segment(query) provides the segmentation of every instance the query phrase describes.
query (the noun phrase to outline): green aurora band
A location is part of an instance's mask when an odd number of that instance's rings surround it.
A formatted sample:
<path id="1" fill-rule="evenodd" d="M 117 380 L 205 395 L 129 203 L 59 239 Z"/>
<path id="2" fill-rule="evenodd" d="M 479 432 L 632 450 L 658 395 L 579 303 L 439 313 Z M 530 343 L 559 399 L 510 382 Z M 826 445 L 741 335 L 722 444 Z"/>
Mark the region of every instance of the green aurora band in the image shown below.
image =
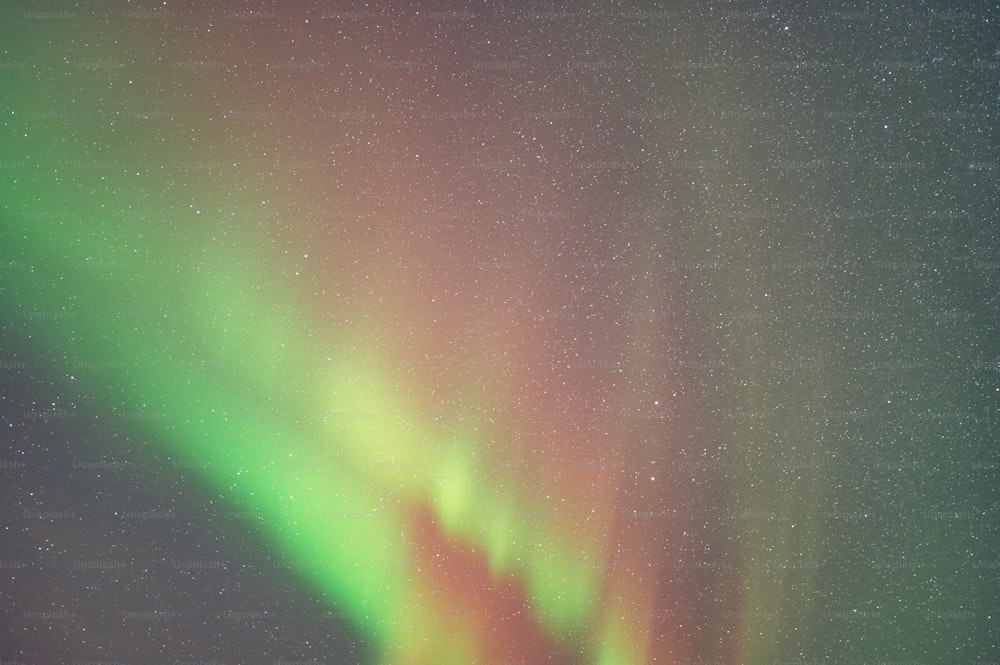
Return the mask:
<path id="1" fill-rule="evenodd" d="M 401 537 L 407 530 L 406 505 L 427 503 L 449 534 L 483 552 L 497 578 L 514 575 L 526 581 L 531 605 L 550 634 L 566 638 L 585 627 L 598 589 L 597 552 L 582 550 L 569 529 L 527 502 L 499 475 L 488 473 L 472 428 L 463 425 L 443 434 L 422 430 L 418 413 L 409 413 L 383 381 L 390 368 L 378 365 L 377 352 L 353 339 L 311 333 L 295 300 L 268 287 L 268 271 L 246 242 L 234 247 L 231 255 L 163 256 L 157 249 L 177 247 L 180 240 L 164 230 L 114 223 L 100 210 L 80 214 L 72 230 L 64 219 L 35 220 L 16 229 L 10 220 L 29 217 L 30 204 L 5 210 L 4 245 L 26 263 L 3 292 L 3 308 L 28 322 L 31 338 L 38 349 L 59 349 L 65 358 L 84 358 L 108 368 L 96 373 L 72 372 L 82 392 L 110 396 L 106 410 L 155 414 L 155 438 L 190 465 L 203 469 L 204 481 L 222 491 L 229 499 L 261 516 L 265 536 L 311 578 L 310 582 L 342 603 L 356 622 L 386 646 L 404 637 L 393 634 L 414 602 L 408 589 L 413 557 Z M 191 227 L 183 244 L 197 248 L 210 242 Z"/>

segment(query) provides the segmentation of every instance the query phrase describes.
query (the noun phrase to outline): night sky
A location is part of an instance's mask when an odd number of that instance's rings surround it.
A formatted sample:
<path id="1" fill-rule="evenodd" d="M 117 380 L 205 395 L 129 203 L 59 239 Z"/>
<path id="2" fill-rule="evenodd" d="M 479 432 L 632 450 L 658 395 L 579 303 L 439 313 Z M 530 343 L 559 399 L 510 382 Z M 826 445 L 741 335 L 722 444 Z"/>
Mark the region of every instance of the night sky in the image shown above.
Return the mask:
<path id="1" fill-rule="evenodd" d="M 912 664 L 984 665 L 1000 661 L 1000 6 L 985 2 L 464 2 L 45 2 L 4 2 L 0 21 L 0 665 L 711 665 Z"/>

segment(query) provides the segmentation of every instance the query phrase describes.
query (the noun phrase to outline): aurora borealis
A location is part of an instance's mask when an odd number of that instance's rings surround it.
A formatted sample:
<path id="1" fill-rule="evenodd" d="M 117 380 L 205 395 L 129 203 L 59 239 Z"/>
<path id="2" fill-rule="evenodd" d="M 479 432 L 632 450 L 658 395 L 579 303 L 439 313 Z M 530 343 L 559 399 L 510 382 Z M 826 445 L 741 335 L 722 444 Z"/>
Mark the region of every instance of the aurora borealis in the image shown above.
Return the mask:
<path id="1" fill-rule="evenodd" d="M 998 316 L 996 7 L 803 3 L 601 3 L 530 6 L 518 3 L 75 3 L 4 7 L 0 33 L 0 487 L 0 664 L 169 663 L 398 665 L 948 663 L 998 662 Z"/>

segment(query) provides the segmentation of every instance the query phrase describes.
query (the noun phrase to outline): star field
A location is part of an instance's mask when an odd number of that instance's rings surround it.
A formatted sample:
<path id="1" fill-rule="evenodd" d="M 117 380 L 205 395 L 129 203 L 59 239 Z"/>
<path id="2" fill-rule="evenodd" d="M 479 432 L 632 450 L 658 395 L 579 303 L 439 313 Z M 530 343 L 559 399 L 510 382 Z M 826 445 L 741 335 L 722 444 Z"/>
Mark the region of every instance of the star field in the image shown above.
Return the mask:
<path id="1" fill-rule="evenodd" d="M 996 437 L 998 396 L 997 121 L 1000 93 L 997 7 L 924 1 L 909 4 L 784 2 L 546 4 L 468 2 L 14 3 L 0 15 L 0 389 L 0 663 L 288 663 L 381 665 L 955 663 L 996 662 L 998 506 Z"/>

